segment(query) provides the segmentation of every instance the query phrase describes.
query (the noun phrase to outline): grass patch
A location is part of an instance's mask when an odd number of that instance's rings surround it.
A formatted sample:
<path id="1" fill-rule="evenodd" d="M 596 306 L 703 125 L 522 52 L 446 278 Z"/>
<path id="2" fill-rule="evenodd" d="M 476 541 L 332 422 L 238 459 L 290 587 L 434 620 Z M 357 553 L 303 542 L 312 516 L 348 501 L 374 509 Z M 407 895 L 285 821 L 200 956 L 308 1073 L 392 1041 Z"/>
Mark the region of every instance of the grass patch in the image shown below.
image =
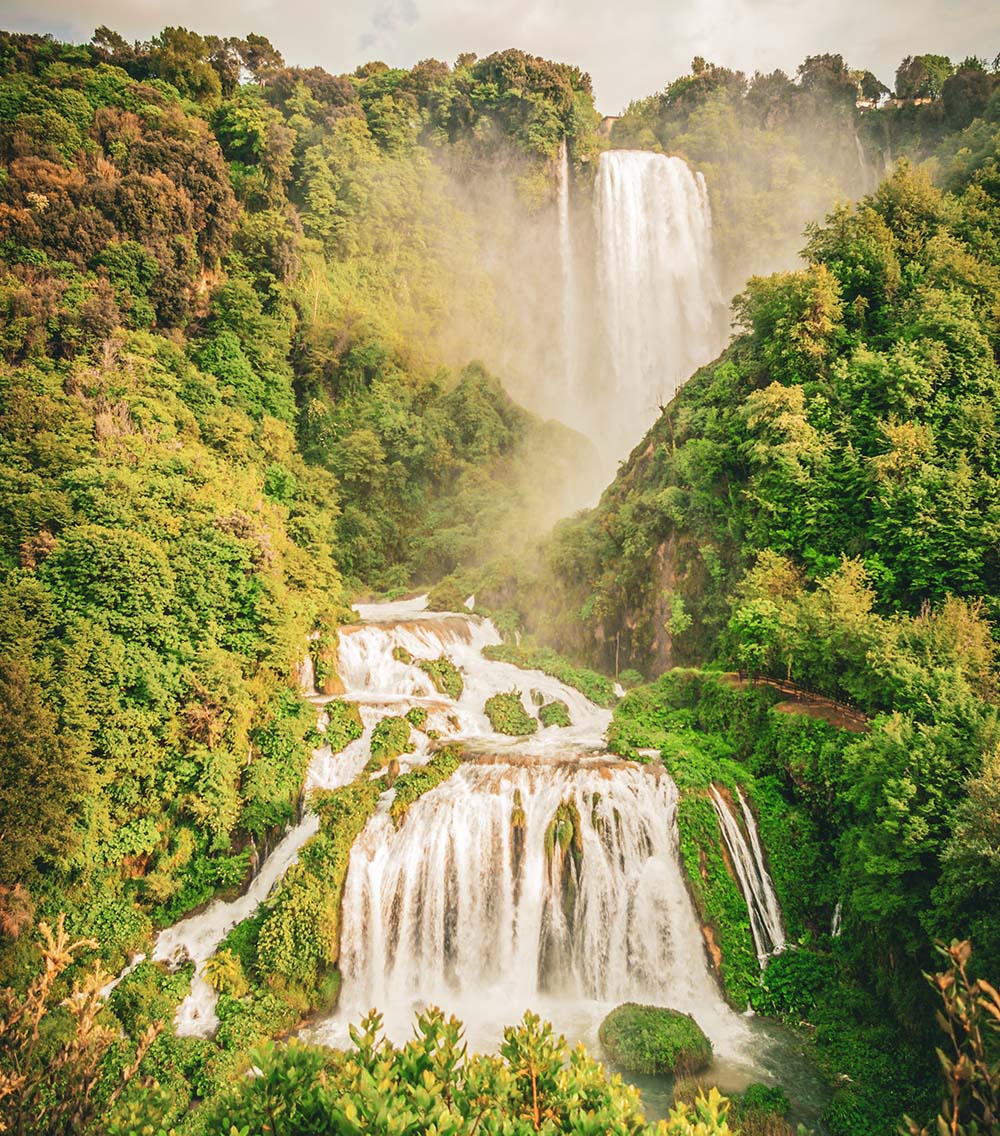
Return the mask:
<path id="1" fill-rule="evenodd" d="M 561 700 L 554 700 L 544 704 L 539 708 L 538 717 L 544 727 L 554 726 L 565 727 L 570 727 L 572 724 L 568 708 L 565 702 Z"/>
<path id="2" fill-rule="evenodd" d="M 364 728 L 359 709 L 356 703 L 338 700 L 326 704 L 325 712 L 329 721 L 324 736 L 333 753 L 339 753 L 349 744 L 362 736 Z"/>
<path id="3" fill-rule="evenodd" d="M 379 720 L 372 733 L 370 747 L 370 759 L 366 767 L 367 772 L 373 772 L 385 766 L 389 761 L 416 748 L 410 741 L 410 723 L 405 717 L 389 716 Z"/>
<path id="4" fill-rule="evenodd" d="M 464 689 L 464 684 L 460 673 L 452 661 L 445 656 L 432 660 L 417 660 L 415 665 L 430 677 L 437 691 L 455 701 L 460 699 Z"/>

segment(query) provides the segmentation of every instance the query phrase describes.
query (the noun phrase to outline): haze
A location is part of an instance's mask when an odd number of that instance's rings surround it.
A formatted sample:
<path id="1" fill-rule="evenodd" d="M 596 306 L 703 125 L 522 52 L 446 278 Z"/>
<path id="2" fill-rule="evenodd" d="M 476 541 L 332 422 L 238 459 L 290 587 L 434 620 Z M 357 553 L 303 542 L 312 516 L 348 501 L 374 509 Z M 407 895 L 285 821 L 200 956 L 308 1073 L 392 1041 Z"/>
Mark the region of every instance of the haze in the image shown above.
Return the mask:
<path id="1" fill-rule="evenodd" d="M 791 73 L 807 54 L 839 51 L 853 67 L 868 67 L 889 85 L 903 55 L 930 51 L 956 57 L 1000 50 L 1000 8 L 980 0 L 954 0 L 946 5 L 929 0 L 849 0 L 822 8 L 806 0 L 629 0 L 624 4 L 595 0 L 517 0 L 500 6 L 490 0 L 358 0 L 335 5 L 321 0 L 217 0 L 209 6 L 198 0 L 176 0 L 168 12 L 155 0 L 20 0 L 3 6 L 2 24 L 11 30 L 49 32 L 58 38 L 87 41 L 97 25 L 106 24 L 130 39 L 147 39 L 168 23 L 222 36 L 253 31 L 269 36 L 291 65 L 319 65 L 339 74 L 373 58 L 404 68 L 430 56 L 452 62 L 460 52 L 473 51 L 482 56 L 511 46 L 586 69 L 593 77 L 598 108 L 610 115 L 618 112 L 630 101 L 654 92 L 687 70 L 694 55 L 749 72 L 782 68 Z"/>

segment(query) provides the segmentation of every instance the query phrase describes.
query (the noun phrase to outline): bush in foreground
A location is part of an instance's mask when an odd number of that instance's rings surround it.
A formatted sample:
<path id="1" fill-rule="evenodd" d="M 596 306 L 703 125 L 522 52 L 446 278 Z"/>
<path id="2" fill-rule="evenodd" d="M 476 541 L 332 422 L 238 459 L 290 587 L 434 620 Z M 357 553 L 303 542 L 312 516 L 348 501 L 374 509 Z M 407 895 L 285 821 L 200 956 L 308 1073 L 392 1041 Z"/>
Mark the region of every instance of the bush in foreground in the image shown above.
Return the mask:
<path id="1" fill-rule="evenodd" d="M 267 1124 L 278 1114 L 288 1136 L 317 1132 L 434 1132 L 456 1136 L 521 1136 L 536 1132 L 607 1136 L 733 1136 L 725 1118 L 729 1104 L 715 1089 L 690 1105 L 678 1105 L 667 1120 L 648 1127 L 642 1114 L 639 1093 L 616 1075 L 608 1079 L 603 1068 L 580 1046 L 570 1052 L 564 1039 L 529 1011 L 520 1025 L 506 1029 L 499 1056 L 467 1056 L 460 1023 L 433 1007 L 417 1017 L 414 1039 L 399 1049 L 379 1035 L 381 1018 L 374 1013 L 350 1032 L 355 1046 L 342 1055 L 294 1043 L 282 1048 L 270 1046 L 254 1058 L 261 1075 L 242 1080 L 222 1098 L 207 1106 L 201 1118 L 204 1132 L 268 1131 Z"/>

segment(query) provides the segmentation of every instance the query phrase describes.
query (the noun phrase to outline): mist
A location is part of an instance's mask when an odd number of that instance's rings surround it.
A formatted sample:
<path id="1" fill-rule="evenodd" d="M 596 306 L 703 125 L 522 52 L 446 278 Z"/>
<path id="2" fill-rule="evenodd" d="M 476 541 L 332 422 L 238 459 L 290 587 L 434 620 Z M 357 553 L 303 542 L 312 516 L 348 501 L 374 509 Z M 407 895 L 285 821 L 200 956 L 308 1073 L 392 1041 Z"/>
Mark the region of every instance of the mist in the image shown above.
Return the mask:
<path id="1" fill-rule="evenodd" d="M 476 271 L 481 273 L 478 310 L 455 307 L 436 335 L 439 350 L 454 366 L 472 356 L 482 358 L 518 402 L 541 417 L 555 419 L 587 437 L 597 455 L 597 465 L 586 450 L 572 507 L 590 504 L 685 380 L 726 348 L 731 330 L 731 303 L 750 277 L 799 268 L 808 224 L 821 222 L 835 205 L 872 191 L 889 166 L 888 154 L 859 136 L 852 102 L 831 100 L 782 75 L 746 77 L 708 64 L 686 81 L 709 87 L 707 98 L 689 107 L 667 95 L 652 95 L 618 119 L 605 120 L 590 146 L 577 139 L 544 160 L 528 158 L 504 139 L 491 146 L 433 148 L 433 160 L 447 178 L 449 196 L 469 223 Z M 676 191 L 640 188 L 641 203 L 624 194 L 612 200 L 611 161 L 629 154 L 646 155 L 653 167 L 678 178 Z M 633 243 L 632 261 L 614 269 Z"/>

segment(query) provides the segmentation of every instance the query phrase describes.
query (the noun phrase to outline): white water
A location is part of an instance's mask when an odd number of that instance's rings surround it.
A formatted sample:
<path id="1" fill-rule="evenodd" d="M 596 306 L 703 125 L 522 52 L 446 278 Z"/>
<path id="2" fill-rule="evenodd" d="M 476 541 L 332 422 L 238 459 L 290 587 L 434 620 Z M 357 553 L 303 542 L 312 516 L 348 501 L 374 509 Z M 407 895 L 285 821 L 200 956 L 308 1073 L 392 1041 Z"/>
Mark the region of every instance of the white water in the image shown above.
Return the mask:
<path id="1" fill-rule="evenodd" d="M 779 905 L 771 877 L 767 870 L 755 819 L 740 790 L 736 790 L 742 816 L 742 826 L 725 799 L 713 784 L 711 793 L 722 833 L 735 872 L 748 907 L 751 929 L 759 961 L 763 968 L 770 957 L 784 949 L 786 939 Z"/>
<path id="2" fill-rule="evenodd" d="M 521 688 L 527 707 L 531 690 L 540 690 L 547 700 L 560 697 L 568 704 L 573 723 L 571 729 L 544 728 L 528 743 L 518 743 L 518 750 L 544 754 L 567 742 L 582 746 L 599 745 L 611 717 L 577 692 L 538 672 L 524 672 L 512 666 L 483 660 L 481 648 L 501 641 L 491 623 L 469 617 L 425 612 L 426 596 L 393 604 L 358 606 L 361 623 L 342 628 L 337 668 L 347 688 L 344 697 L 357 702 L 365 728 L 363 736 L 335 755 L 327 745 L 314 751 L 306 779 L 305 790 L 334 789 L 352 781 L 368 762 L 371 731 L 383 716 L 402 713 L 419 704 L 429 710 L 425 728 L 448 738 L 491 739 L 496 749 L 509 748 L 513 741 L 493 735 L 482 708 L 487 698 L 498 691 Z M 252 915 L 295 861 L 302 846 L 318 829 L 318 819 L 308 811 L 302 821 L 290 829 L 269 855 L 243 895 L 232 901 L 217 900 L 157 935 L 152 959 L 169 963 L 194 962 L 196 969 L 190 993 L 179 1006 L 175 1022 L 180 1035 L 209 1036 L 219 1023 L 215 1014 L 217 995 L 204 979 L 204 966 L 233 926 Z M 403 647 L 417 659 L 435 659 L 445 653 L 463 669 L 466 689 L 457 704 L 439 694 L 428 676 L 416 667 L 393 659 L 394 647 Z M 433 747 L 425 732 L 412 731 L 415 751 L 399 760 L 402 771 L 426 761 Z M 314 696 L 317 707 L 329 700 Z"/>
<path id="3" fill-rule="evenodd" d="M 402 713 L 411 705 L 425 705 L 446 734 L 482 755 L 411 806 L 397 829 L 388 814 L 391 791 L 354 846 L 343 899 L 340 952 L 343 985 L 338 1013 L 310 1030 L 311 1039 L 337 1046 L 348 1044 L 348 1026 L 377 1005 L 390 1037 L 403 1042 L 411 1033 L 415 1009 L 434 1002 L 463 1020 L 471 1047 L 491 1049 L 529 1007 L 543 1014 L 571 1038 L 597 1046 L 597 1027 L 612 1005 L 633 998 L 692 1012 L 712 1040 L 725 1066 L 748 1068 L 751 1028 L 727 1007 L 708 968 L 703 937 L 685 884 L 677 846 L 675 785 L 661 767 L 643 767 L 606 755 L 603 739 L 611 715 L 551 677 L 483 659 L 481 650 L 499 639 L 489 621 L 425 612 L 419 601 L 359 610 L 365 622 L 341 632 L 340 665 L 349 696 Z M 486 697 L 513 688 L 522 690 L 524 707 L 533 713 L 534 693 L 566 702 L 573 725 L 515 739 L 493 734 L 482 709 Z M 440 696 L 424 673 L 392 654 L 400 646 L 418 659 L 447 655 L 460 667 L 466 688 L 457 703 Z M 579 817 L 580 856 L 546 856 L 546 832 L 561 804 L 571 801 Z"/>
<path id="4" fill-rule="evenodd" d="M 725 319 L 713 261 L 710 206 L 704 176 L 692 172 L 682 159 L 641 151 L 610 151 L 600 155 L 595 202 L 598 245 L 598 270 L 604 322 L 614 387 L 598 400 L 608 411 L 603 427 L 619 450 L 631 448 L 656 418 L 658 406 L 665 405 L 692 372 L 712 359 L 724 345 Z"/>
<path id="5" fill-rule="evenodd" d="M 562 286 L 562 325 L 564 384 L 565 395 L 574 401 L 579 395 L 579 380 L 577 358 L 577 342 L 579 334 L 577 323 L 578 297 L 570 206 L 570 169 L 568 151 L 565 137 L 560 144 L 559 161 L 557 173 L 557 198 L 560 262 Z"/>
<path id="6" fill-rule="evenodd" d="M 722 1057 L 739 1060 L 750 1037 L 746 1025 L 725 1005 L 707 967 L 702 936 L 682 874 L 677 845 L 675 785 L 661 768 L 646 768 L 612 759 L 575 756 L 525 761 L 500 758 L 463 766 L 450 780 L 412 805 L 398 831 L 385 813 L 374 817 L 354 847 L 343 902 L 341 964 L 344 981 L 339 1015 L 316 1031 L 316 1039 L 345 1045 L 348 1026 L 374 1005 L 384 1011 L 387 1034 L 402 1042 L 411 1032 L 414 1008 L 435 1002 L 462 1018 L 472 1048 L 494 1048 L 503 1030 L 530 1008 L 540 1011 L 560 1029 L 593 1042 L 598 1023 L 613 1005 L 630 999 L 666 1005 L 694 1014 Z M 546 854 L 546 831 L 563 802 L 571 802 L 579 816 L 580 856 Z"/>
<path id="7" fill-rule="evenodd" d="M 424 731 L 432 729 L 480 754 L 412 806 L 396 829 L 388 814 L 392 790 L 355 844 L 343 898 L 341 960 L 344 981 L 338 1013 L 311 1030 L 313 1039 L 340 1046 L 348 1042 L 348 1025 L 378 1005 L 390 1036 L 403 1042 L 411 1033 L 414 1009 L 434 1001 L 462 1019 L 473 1048 L 492 1048 L 529 1007 L 553 1021 L 556 1029 L 597 1049 L 597 1026 L 613 1004 L 635 999 L 690 1011 L 713 1041 L 717 1057 L 712 1077 L 744 1083 L 747 1072 L 770 1079 L 751 1026 L 726 1006 L 708 968 L 700 927 L 685 885 L 676 841 L 676 787 L 662 768 L 620 761 L 601 749 L 610 714 L 548 676 L 483 659 L 482 648 L 500 640 L 491 623 L 472 616 L 429 613 L 420 599 L 358 608 L 362 622 L 342 629 L 338 664 L 348 698 L 358 702 L 366 732 L 339 755 L 325 747 L 314 752 L 307 786 L 333 788 L 359 775 L 368 759 L 370 731 L 381 717 L 421 705 L 429 712 L 423 731 L 410 731 L 416 750 L 400 759 L 402 771 L 426 761 L 435 747 Z M 191 993 L 178 1012 L 178 1032 L 205 1035 L 216 1025 L 214 993 L 202 977 L 205 962 L 231 927 L 254 912 L 297 856 L 318 823 L 308 812 L 269 856 L 245 895 L 230 903 L 217 902 L 159 935 L 152 957 L 163 960 L 191 957 L 198 966 Z M 513 739 L 493 734 L 482 708 L 490 694 L 518 688 L 530 714 L 539 700 L 562 699 L 570 709 L 572 727 L 539 729 L 532 737 Z M 417 660 L 447 656 L 460 668 L 466 689 L 456 702 L 440 694 L 421 669 L 392 655 L 401 646 Z M 565 802 L 577 810 L 578 852 L 546 854 L 546 831 Z"/>

